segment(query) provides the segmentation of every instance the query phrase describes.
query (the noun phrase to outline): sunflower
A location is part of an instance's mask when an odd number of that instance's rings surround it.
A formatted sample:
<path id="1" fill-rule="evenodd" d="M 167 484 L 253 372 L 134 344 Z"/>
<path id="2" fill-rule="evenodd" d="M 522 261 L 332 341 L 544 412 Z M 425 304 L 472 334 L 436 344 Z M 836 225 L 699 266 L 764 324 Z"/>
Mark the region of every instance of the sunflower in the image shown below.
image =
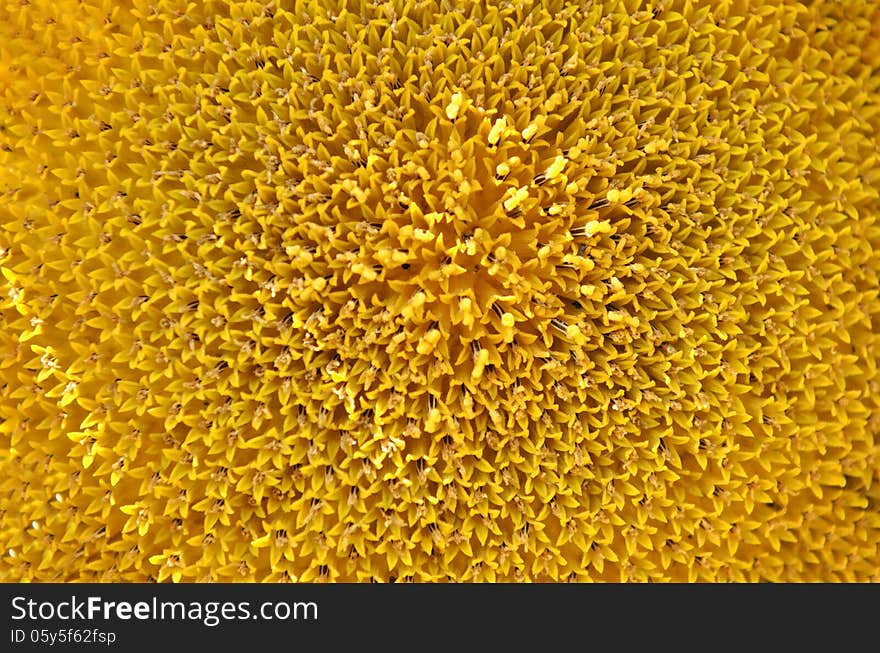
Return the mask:
<path id="1" fill-rule="evenodd" d="M 880 225 L 880 9 L 870 0 L 768 3 L 755 0 L 433 1 L 5 0 L 0 15 L 0 581 L 880 581 Z"/>

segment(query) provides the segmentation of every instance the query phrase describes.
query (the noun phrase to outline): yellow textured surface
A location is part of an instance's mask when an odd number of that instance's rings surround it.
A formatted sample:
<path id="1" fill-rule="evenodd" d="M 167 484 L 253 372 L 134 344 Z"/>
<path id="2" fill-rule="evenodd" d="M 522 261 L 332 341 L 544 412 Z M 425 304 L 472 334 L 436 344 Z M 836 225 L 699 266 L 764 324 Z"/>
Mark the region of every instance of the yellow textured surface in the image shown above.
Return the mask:
<path id="1" fill-rule="evenodd" d="M 808 580 L 880 580 L 880 439 L 880 224 L 880 8 L 871 0 L 812 2 L 637 0 L 581 2 L 226 2 L 2 0 L 0 15 L 0 580 Z"/>

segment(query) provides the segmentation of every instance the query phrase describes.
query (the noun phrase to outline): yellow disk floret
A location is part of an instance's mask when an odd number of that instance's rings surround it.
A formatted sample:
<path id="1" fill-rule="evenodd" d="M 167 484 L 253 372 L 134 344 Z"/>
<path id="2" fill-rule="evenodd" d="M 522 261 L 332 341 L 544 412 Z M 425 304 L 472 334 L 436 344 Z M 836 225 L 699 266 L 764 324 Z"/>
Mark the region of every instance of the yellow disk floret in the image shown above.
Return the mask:
<path id="1" fill-rule="evenodd" d="M 878 2 L 707 0 L 486 1 L 236 0 L 0 0 L 0 581 L 880 581 L 880 53 Z"/>

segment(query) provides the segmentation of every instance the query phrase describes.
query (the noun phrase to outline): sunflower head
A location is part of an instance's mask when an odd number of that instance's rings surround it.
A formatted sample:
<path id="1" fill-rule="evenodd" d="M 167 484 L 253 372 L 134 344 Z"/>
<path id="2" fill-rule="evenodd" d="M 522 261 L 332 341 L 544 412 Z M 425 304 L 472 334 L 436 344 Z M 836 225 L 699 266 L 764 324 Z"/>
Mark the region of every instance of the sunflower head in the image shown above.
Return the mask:
<path id="1" fill-rule="evenodd" d="M 878 321 L 880 64 L 875 3 L 660 0 L 451 3 L 426 0 L 311 2 L 144 2 L 0 2 L 0 580 L 294 580 L 877 580 L 880 527 Z"/>

